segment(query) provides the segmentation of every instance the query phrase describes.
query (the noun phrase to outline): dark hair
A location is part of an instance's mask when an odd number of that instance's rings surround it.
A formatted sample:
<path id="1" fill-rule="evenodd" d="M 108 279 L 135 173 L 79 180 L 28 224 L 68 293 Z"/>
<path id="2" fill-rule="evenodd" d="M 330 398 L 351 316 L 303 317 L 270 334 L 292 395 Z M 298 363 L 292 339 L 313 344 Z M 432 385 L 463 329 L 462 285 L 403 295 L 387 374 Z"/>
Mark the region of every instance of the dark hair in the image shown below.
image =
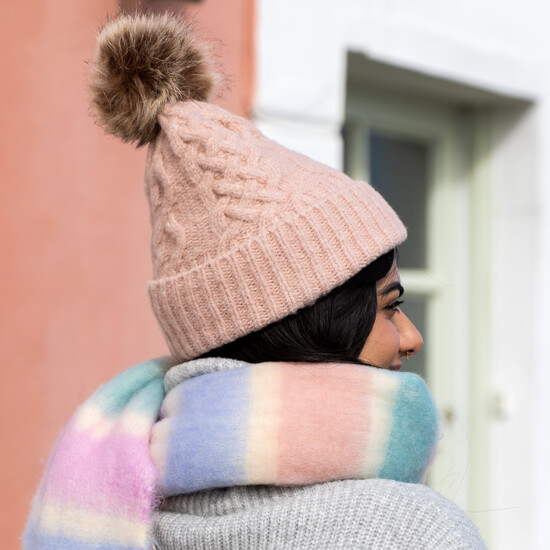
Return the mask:
<path id="1" fill-rule="evenodd" d="M 334 289 L 311 305 L 303 308 L 295 313 L 265 327 L 206 353 L 201 357 L 223 357 L 241 360 L 252 363 L 272 361 L 303 362 L 347 362 L 360 363 L 358 357 L 374 324 L 377 310 L 376 282 L 384 277 L 390 270 L 395 257 L 395 250 L 391 250 L 368 265 L 340 286 Z"/>

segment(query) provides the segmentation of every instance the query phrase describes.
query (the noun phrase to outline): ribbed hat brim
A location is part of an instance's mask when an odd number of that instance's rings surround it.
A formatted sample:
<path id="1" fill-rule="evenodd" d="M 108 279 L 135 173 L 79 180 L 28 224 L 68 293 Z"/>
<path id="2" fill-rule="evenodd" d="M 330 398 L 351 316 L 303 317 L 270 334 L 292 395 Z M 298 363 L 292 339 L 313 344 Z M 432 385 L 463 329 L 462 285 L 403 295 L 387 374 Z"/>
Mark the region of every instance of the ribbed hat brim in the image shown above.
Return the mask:
<path id="1" fill-rule="evenodd" d="M 305 211 L 282 217 L 267 230 L 234 249 L 192 269 L 174 276 L 150 281 L 148 287 L 151 303 L 172 354 L 179 360 L 189 360 L 249 333 L 256 331 L 310 304 L 344 282 L 364 267 L 405 240 L 407 231 L 398 216 L 378 193 L 366 183 L 354 182 L 346 191 L 327 196 Z"/>

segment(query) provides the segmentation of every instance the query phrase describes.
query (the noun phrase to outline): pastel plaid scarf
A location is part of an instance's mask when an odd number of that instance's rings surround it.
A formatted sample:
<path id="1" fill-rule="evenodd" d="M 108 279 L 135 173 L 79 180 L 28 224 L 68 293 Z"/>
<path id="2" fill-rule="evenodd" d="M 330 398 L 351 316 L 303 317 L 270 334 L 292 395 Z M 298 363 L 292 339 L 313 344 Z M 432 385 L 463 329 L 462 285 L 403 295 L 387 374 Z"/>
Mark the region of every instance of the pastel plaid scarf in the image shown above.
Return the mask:
<path id="1" fill-rule="evenodd" d="M 436 445 L 438 437 L 438 414 L 424 382 L 417 375 L 348 364 L 302 364 L 268 363 L 253 365 L 237 361 L 208 359 L 194 361 L 171 369 L 181 376 L 178 384 L 165 395 L 163 376 L 174 361 L 166 357 L 134 366 L 97 390 L 77 411 L 58 440 L 45 471 L 24 536 L 24 549 L 139 550 L 151 548 L 150 526 L 159 497 L 218 487 L 252 484 L 306 484 L 341 479 L 385 478 L 409 482 L 421 482 Z"/>

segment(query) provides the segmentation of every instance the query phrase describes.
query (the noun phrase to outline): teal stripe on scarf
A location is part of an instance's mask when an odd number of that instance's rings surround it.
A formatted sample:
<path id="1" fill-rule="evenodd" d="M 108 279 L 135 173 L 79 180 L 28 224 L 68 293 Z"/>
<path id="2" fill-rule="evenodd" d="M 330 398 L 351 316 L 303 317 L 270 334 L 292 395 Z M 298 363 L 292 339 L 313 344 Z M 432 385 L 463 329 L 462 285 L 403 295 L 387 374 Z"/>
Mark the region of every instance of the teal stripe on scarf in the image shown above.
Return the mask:
<path id="1" fill-rule="evenodd" d="M 104 415 L 111 418 L 117 417 L 125 408 L 130 400 L 134 398 L 136 393 L 153 380 L 158 379 L 162 385 L 164 374 L 168 368 L 176 363 L 172 357 L 162 357 L 141 363 L 128 370 L 121 373 L 108 383 L 100 387 L 83 406 L 98 406 Z M 140 399 L 140 405 L 144 411 L 157 411 L 160 405 L 158 392 L 145 392 Z"/>
<path id="2" fill-rule="evenodd" d="M 379 474 L 380 478 L 406 482 L 418 483 L 421 479 L 427 466 L 427 459 L 431 454 L 439 436 L 438 419 L 438 412 L 423 380 L 415 374 L 409 373 L 399 373 L 400 381 L 400 387 L 395 396 L 392 412 L 392 428 L 385 462 Z"/>

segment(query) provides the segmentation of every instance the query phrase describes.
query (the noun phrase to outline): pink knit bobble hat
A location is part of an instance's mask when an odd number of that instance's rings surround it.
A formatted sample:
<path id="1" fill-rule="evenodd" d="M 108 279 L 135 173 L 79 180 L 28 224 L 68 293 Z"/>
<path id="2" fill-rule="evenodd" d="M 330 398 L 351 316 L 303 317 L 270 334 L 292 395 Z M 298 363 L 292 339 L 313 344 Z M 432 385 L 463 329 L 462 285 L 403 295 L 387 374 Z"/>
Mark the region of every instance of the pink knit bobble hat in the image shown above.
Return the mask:
<path id="1" fill-rule="evenodd" d="M 174 15 L 131 15 L 120 15 L 101 29 L 90 81 L 94 104 L 100 121 L 109 132 L 140 145 L 149 144 L 145 173 L 145 187 L 151 210 L 153 277 L 148 286 L 152 306 L 172 354 L 179 360 L 187 360 L 257 330 L 312 303 L 407 238 L 405 227 L 387 202 L 367 183 L 353 181 L 343 174 L 267 139 L 248 121 L 207 102 L 217 83 L 206 49 L 195 41 L 189 27 Z"/>

